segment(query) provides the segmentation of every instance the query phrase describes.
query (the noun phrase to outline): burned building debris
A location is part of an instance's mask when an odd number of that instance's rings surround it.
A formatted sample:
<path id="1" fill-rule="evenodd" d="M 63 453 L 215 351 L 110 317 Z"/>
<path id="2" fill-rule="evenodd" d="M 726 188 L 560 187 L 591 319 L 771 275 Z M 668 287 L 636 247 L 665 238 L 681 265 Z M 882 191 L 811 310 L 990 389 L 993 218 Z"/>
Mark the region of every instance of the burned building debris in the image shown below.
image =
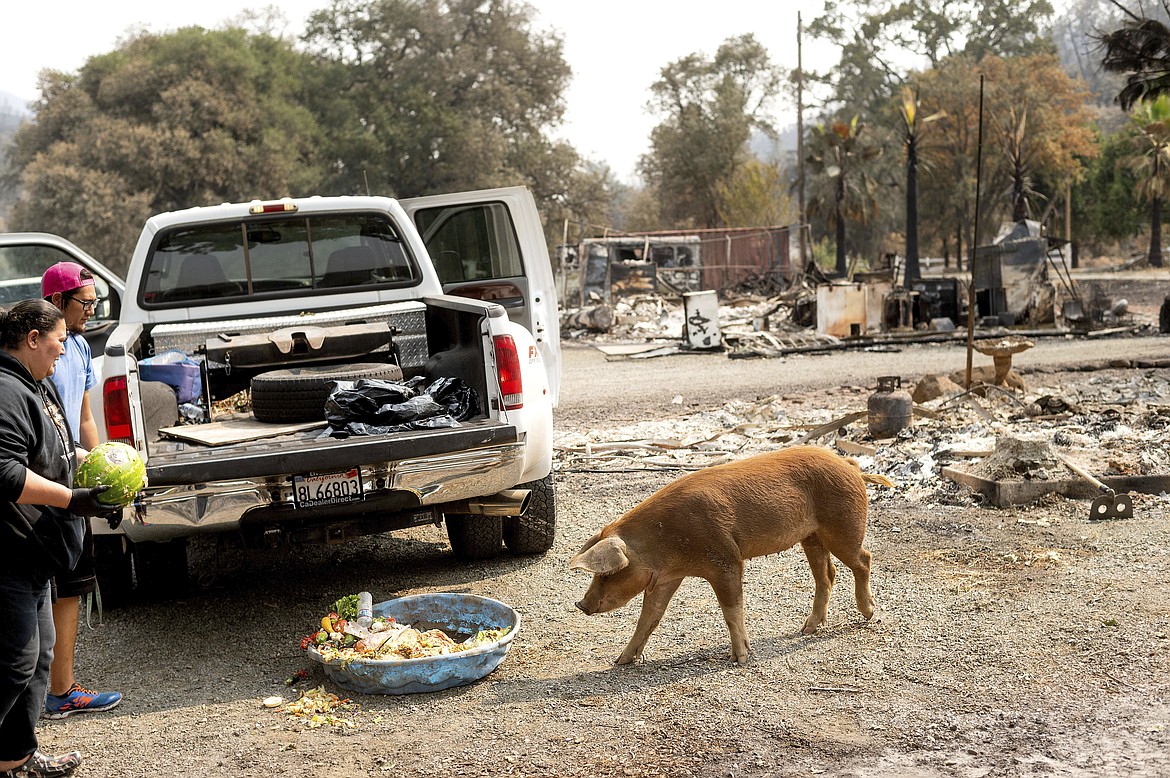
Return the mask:
<path id="1" fill-rule="evenodd" d="M 1160 366 L 1133 370 L 1128 375 L 1104 380 L 1085 370 L 1083 379 L 1055 385 L 1044 372 L 1029 377 L 1035 386 L 1021 397 L 1005 389 L 980 396 L 951 384 L 931 400 L 913 403 L 913 420 L 890 438 L 877 440 L 869 429 L 867 399 L 878 387 L 846 386 L 817 399 L 781 395 L 729 402 L 721 407 L 600 432 L 557 432 L 555 460 L 560 471 L 696 470 L 787 445 L 810 443 L 830 446 L 858 459 L 865 470 L 889 476 L 904 497 L 934 504 L 980 504 L 1001 510 L 1048 499 L 1093 500 L 1103 495 L 1092 482 L 1071 472 L 1067 462 L 1092 475 L 1120 495 L 1132 493 L 1130 505 L 1170 499 L 1170 479 L 1164 464 L 1170 456 L 1170 374 L 1170 358 Z M 1126 513 L 1121 511 L 1090 518 L 1117 519 Z"/>
<path id="2" fill-rule="evenodd" d="M 1067 334 L 1101 334 L 1112 328 L 1138 327 L 1125 299 L 1111 300 L 1095 282 L 1075 281 L 1064 257 L 1069 243 L 1043 235 L 1037 222 L 1023 221 L 1009 227 L 990 245 L 976 247 L 971 274 L 939 268 L 905 286 L 898 283 L 900 268 L 891 254 L 877 267 L 844 280 L 829 277 L 811 263 L 801 268 L 798 259 L 790 256 L 789 228 L 768 228 L 758 231 L 696 231 L 589 239 L 559 250 L 565 337 L 589 336 L 615 342 L 630 338 L 650 341 L 669 340 L 691 349 L 682 302 L 687 294 L 714 293 L 719 303 L 720 347 L 732 358 L 775 357 L 812 350 L 877 347 L 904 342 L 955 340 L 965 338 L 969 314 L 980 344 Z M 1010 364 L 1010 356 L 991 355 L 996 366 L 980 366 L 980 379 L 1019 386 L 1019 382 L 999 369 Z"/>

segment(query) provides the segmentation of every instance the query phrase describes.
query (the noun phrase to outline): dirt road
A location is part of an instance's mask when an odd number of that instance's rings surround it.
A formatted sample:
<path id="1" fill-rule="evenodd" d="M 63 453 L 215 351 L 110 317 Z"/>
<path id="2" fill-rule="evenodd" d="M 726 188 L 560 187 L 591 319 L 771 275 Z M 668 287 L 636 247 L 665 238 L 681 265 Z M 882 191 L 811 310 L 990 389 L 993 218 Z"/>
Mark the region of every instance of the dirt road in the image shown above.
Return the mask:
<path id="1" fill-rule="evenodd" d="M 646 466 L 597 473 L 606 467 L 562 459 L 558 476 L 559 539 L 548 555 L 463 566 L 452 560 L 442 528 L 431 527 L 345 546 L 254 554 L 217 589 L 107 611 L 102 625 L 81 634 L 77 674 L 86 685 L 124 691 L 125 703 L 114 711 L 45 723 L 40 735 L 47 751 L 80 748 L 86 756 L 81 776 L 462 776 L 1158 776 L 1170 774 L 1170 499 L 1139 494 L 1132 520 L 1092 524 L 1084 501 L 1049 498 L 1037 506 L 999 510 L 982 507 L 966 491 L 940 479 L 893 491 L 872 489 L 868 544 L 875 557 L 873 588 L 881 611 L 864 623 L 852 605 L 850 574 L 842 567 L 830 604 L 830 626 L 812 637 L 798 634 L 813 594 L 811 576 L 798 549 L 752 561 L 746 574 L 747 628 L 756 656 L 746 668 L 728 662 L 728 636 L 709 586 L 698 580 L 683 584 L 641 664 L 618 669 L 611 665 L 633 631 L 638 601 L 610 615 L 587 618 L 573 609 L 588 580 L 566 569 L 567 560 L 591 534 L 680 473 Z M 424 696 L 354 698 L 357 707 L 318 727 L 260 705 L 263 698 L 328 684 L 296 646 L 335 598 L 364 588 L 379 600 L 422 591 L 466 591 L 505 600 L 524 616 L 508 659 L 478 684 Z M 558 437 L 628 441 L 631 425 L 651 421 L 682 430 L 693 428 L 695 413 L 715 422 L 731 400 L 750 404 L 765 396 L 792 415 L 814 408 L 837 410 L 863 399 L 876 374 L 918 375 L 962 366 L 961 349 L 918 345 L 896 353 L 843 352 L 821 357 L 742 361 L 707 354 L 609 363 L 594 349 L 567 348 Z M 1024 370 L 1111 358 L 1165 357 L 1170 338 L 1151 337 L 1102 341 L 1043 341 L 1016 361 Z M 1165 384 L 1165 369 L 1024 374 L 1070 393 L 1093 382 Z M 1137 428 L 1129 405 L 1117 410 L 1085 400 L 1083 435 L 1106 417 L 1113 431 Z M 1170 457 L 1162 434 L 1148 452 L 1164 468 Z M 1006 417 L 969 423 L 979 435 L 1004 426 Z M 309 682 L 286 687 L 284 680 L 301 668 L 310 670 Z M 1145 412 L 1170 398 L 1143 398 Z M 718 453 L 735 456 L 746 450 L 738 443 Z"/>

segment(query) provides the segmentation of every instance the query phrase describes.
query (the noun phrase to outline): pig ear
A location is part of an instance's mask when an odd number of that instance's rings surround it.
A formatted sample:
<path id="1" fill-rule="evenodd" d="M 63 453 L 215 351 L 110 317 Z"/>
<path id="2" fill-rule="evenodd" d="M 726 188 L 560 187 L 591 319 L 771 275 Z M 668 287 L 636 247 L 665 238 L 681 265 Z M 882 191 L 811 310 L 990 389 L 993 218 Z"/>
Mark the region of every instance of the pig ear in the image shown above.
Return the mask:
<path id="1" fill-rule="evenodd" d="M 611 537 L 598 542 L 578 554 L 570 561 L 569 569 L 582 569 L 592 573 L 607 574 L 616 572 L 624 568 L 630 563 L 626 553 L 626 545 L 621 539 Z"/>

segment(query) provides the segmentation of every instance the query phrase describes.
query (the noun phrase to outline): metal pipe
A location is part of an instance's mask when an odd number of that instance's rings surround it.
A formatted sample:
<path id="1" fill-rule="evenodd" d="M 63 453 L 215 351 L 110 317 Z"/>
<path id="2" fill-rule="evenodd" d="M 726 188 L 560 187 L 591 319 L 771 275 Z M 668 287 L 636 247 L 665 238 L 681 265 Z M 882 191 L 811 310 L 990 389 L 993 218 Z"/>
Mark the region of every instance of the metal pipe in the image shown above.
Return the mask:
<path id="1" fill-rule="evenodd" d="M 974 235 L 970 245 L 970 257 L 968 265 L 970 280 L 968 291 L 967 354 L 965 381 L 965 388 L 970 389 L 973 383 L 973 362 L 975 315 L 977 305 L 974 264 L 978 243 L 979 215 L 981 180 L 981 162 L 983 142 L 983 122 L 984 76 L 981 72 L 980 76 L 976 168 L 976 179 L 974 213 Z"/>
<path id="2" fill-rule="evenodd" d="M 450 514 L 464 514 L 511 517 L 523 515 L 527 509 L 530 501 L 531 491 L 526 489 L 508 489 L 489 496 L 452 502 L 434 506 L 440 512 Z"/>

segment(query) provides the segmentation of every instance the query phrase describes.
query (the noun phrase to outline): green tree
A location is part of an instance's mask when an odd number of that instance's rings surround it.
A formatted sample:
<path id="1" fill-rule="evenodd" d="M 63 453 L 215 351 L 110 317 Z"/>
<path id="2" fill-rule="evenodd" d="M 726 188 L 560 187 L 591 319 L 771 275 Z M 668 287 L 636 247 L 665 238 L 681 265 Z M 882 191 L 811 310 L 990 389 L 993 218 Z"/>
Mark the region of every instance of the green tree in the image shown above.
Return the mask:
<path id="1" fill-rule="evenodd" d="M 1137 103 L 1132 112 L 1132 119 L 1137 129 L 1135 152 L 1132 162 L 1137 178 L 1137 193 L 1139 197 L 1150 202 L 1150 242 L 1148 252 L 1148 261 L 1151 267 L 1162 267 L 1161 236 L 1161 217 L 1162 203 L 1170 188 L 1170 95 L 1162 94 L 1158 97 Z"/>
<path id="2" fill-rule="evenodd" d="M 743 227 L 785 225 L 793 223 L 796 219 L 797 207 L 789 193 L 789 184 L 787 174 L 777 162 L 768 163 L 757 159 L 749 159 L 736 170 L 731 178 L 719 183 L 717 211 L 723 224 Z"/>
<path id="3" fill-rule="evenodd" d="M 814 180 L 812 197 L 808 203 L 811 213 L 826 215 L 829 226 L 835 231 L 836 251 L 836 274 L 843 277 L 848 273 L 846 258 L 846 220 L 865 225 L 877 210 L 876 183 L 866 171 L 863 163 L 881 153 L 878 147 L 864 143 L 861 136 L 865 126 L 855 116 L 849 121 L 835 121 L 828 125 L 822 124 L 814 127 L 806 151 L 810 172 L 821 181 Z"/>
<path id="4" fill-rule="evenodd" d="M 990 54 L 1002 57 L 1024 56 L 1052 50 L 1044 28 L 1054 9 L 1048 0 L 937 0 L 925 4 L 896 0 L 830 0 L 824 4 L 824 12 L 809 25 L 810 34 L 834 44 L 841 52 L 837 65 L 818 79 L 830 85 L 830 105 L 874 116 L 906 80 L 910 68 L 938 68 L 949 58 L 961 56 L 976 62 Z"/>
<path id="5" fill-rule="evenodd" d="M 1104 108 L 1113 106 L 1124 84 L 1123 75 L 1105 70 L 1101 66 L 1101 31 L 1114 30 L 1123 25 L 1125 13 L 1109 0 L 1066 0 L 1063 10 L 1052 19 L 1051 36 L 1062 64 L 1068 73 L 1084 81 L 1098 104 Z M 1119 128 L 1127 117 L 1118 109 L 1110 119 L 1116 119 Z"/>
<path id="6" fill-rule="evenodd" d="M 1107 72 L 1126 74 L 1125 83 L 1116 98 L 1123 110 L 1128 110 L 1139 101 L 1151 100 L 1170 91 L 1170 28 L 1167 24 L 1167 18 L 1170 14 L 1170 4 L 1163 0 L 1161 4 L 1163 12 L 1161 17 L 1148 15 L 1142 5 L 1136 13 L 1115 0 L 1112 4 L 1124 14 L 1124 20 L 1119 28 L 1100 34 L 1100 42 L 1103 50 L 1101 65 Z"/>
<path id="7" fill-rule="evenodd" d="M 1144 225 L 1143 209 L 1137 198 L 1137 178 L 1131 165 L 1126 162 L 1133 156 L 1135 127 L 1132 121 L 1125 129 L 1102 137 L 1099 142 L 1100 155 L 1088 161 L 1086 175 L 1080 184 L 1073 189 L 1072 231 L 1074 240 L 1090 244 L 1130 238 L 1140 233 Z"/>
<path id="8" fill-rule="evenodd" d="M 525 173 L 533 164 L 576 165 L 577 158 L 547 139 L 546 132 L 560 122 L 564 111 L 563 94 L 570 76 L 559 36 L 534 32 L 531 22 L 532 7 L 510 0 L 335 0 L 329 7 L 310 16 L 304 40 L 325 70 L 327 87 L 317 104 L 335 160 L 332 171 L 333 189 L 342 192 L 374 191 L 406 197 L 519 183 L 534 183 Z"/>
<path id="9" fill-rule="evenodd" d="M 142 222 L 151 213 L 225 201 L 304 194 L 322 177 L 317 155 L 320 138 L 314 119 L 298 97 L 311 75 L 311 63 L 285 40 L 235 29 L 208 31 L 193 27 L 162 35 L 142 34 L 129 39 L 113 52 L 90 58 L 77 74 L 50 72 L 41 77 L 41 98 L 34 104 L 35 120 L 20 127 L 9 153 L 9 186 L 20 190 L 20 198 L 12 207 L 10 227 L 63 233 L 116 270 L 125 270 Z"/>
<path id="10" fill-rule="evenodd" d="M 720 187 L 727 187 L 740 166 L 749 159 L 747 145 L 754 127 L 775 134 L 768 120 L 768 107 L 778 93 L 782 82 L 782 71 L 771 64 L 765 48 L 750 34 L 726 40 L 711 59 L 694 53 L 663 67 L 660 78 L 652 85 L 650 107 L 662 120 L 651 132 L 650 151 L 640 159 L 639 168 L 650 189 L 658 193 L 662 217 L 670 227 L 714 227 L 722 225 L 719 211 Z"/>

